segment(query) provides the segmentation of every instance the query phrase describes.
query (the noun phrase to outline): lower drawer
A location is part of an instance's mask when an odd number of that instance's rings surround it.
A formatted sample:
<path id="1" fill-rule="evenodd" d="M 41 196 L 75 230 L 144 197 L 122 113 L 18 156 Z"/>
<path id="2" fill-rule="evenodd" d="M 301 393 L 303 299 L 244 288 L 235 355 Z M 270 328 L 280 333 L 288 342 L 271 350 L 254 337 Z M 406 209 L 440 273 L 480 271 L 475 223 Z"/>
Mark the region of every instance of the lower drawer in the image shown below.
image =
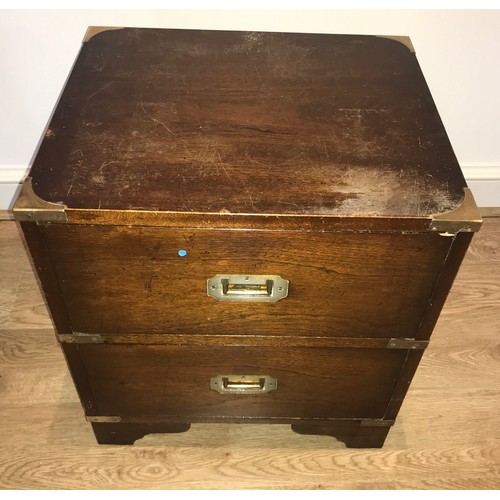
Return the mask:
<path id="1" fill-rule="evenodd" d="M 78 386 L 83 369 L 92 402 L 90 406 L 95 414 L 125 417 L 180 416 L 185 422 L 189 419 L 250 417 L 271 418 L 383 418 L 408 351 L 394 349 L 358 348 L 194 346 L 102 344 L 98 345 L 65 346 L 66 350 L 77 349 L 80 368 L 76 370 L 74 353 L 67 358 Z M 270 377 L 271 387 L 264 388 L 264 376 Z"/>

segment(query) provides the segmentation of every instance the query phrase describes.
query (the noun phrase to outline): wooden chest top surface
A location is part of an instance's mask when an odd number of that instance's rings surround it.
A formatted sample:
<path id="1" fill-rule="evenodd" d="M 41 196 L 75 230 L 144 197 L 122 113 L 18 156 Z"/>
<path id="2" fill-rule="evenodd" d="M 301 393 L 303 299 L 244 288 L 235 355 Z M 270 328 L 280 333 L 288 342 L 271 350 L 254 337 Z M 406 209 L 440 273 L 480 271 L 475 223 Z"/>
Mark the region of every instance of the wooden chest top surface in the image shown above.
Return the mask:
<path id="1" fill-rule="evenodd" d="M 30 174 L 35 193 L 44 200 L 76 209 L 151 210 L 191 213 L 274 214 L 422 217 L 454 210 L 462 201 L 466 184 L 413 51 L 400 42 L 383 37 L 335 35 L 124 28 L 104 31 L 90 38 L 83 45 L 40 146 Z"/>

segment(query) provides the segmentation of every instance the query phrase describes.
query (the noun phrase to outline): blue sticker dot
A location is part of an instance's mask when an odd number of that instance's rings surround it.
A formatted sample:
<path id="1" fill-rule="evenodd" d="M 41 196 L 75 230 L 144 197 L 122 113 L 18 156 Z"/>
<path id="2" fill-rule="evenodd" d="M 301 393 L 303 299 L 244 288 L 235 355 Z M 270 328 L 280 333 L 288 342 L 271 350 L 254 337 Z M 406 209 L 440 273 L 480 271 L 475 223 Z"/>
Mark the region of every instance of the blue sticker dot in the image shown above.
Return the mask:
<path id="1" fill-rule="evenodd" d="M 181 249 L 178 251 L 178 255 L 182 257 L 186 256 L 187 255 L 187 251 L 183 249 Z"/>

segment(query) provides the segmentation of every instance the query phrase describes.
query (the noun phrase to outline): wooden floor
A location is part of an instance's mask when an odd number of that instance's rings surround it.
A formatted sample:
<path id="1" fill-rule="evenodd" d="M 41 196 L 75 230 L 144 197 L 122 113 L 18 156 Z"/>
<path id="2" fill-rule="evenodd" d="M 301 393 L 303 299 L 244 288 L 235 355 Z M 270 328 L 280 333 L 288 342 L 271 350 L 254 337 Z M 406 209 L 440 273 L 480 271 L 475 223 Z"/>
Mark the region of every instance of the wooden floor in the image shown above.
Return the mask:
<path id="1" fill-rule="evenodd" d="M 467 255 L 395 426 L 381 450 L 349 450 L 333 438 L 299 435 L 282 425 L 194 424 L 189 432 L 175 435 L 150 435 L 130 446 L 97 446 L 89 424 L 85 422 L 79 402 L 53 334 L 53 329 L 15 224 L 12 220 L 0 223 L 0 488 L 7 489 L 391 489 L 499 489 L 500 480 L 500 218 L 487 219 Z"/>

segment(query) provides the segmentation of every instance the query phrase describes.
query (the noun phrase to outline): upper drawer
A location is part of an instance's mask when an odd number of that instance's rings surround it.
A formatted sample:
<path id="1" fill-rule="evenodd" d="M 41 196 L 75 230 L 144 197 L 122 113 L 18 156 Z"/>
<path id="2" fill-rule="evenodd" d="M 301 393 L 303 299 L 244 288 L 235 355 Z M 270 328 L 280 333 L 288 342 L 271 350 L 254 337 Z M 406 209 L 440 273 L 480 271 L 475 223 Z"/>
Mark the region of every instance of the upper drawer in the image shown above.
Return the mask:
<path id="1" fill-rule="evenodd" d="M 284 335 L 327 335 L 345 337 L 413 337 L 429 302 L 434 285 L 452 240 L 433 233 L 406 234 L 396 233 L 320 233 L 276 231 L 179 229 L 142 227 L 48 225 L 42 230 L 73 330 L 90 333 L 166 333 Z M 276 302 L 221 302 L 207 295 L 207 279 L 219 274 L 254 275 L 278 275 L 289 281 L 288 297 Z"/>

